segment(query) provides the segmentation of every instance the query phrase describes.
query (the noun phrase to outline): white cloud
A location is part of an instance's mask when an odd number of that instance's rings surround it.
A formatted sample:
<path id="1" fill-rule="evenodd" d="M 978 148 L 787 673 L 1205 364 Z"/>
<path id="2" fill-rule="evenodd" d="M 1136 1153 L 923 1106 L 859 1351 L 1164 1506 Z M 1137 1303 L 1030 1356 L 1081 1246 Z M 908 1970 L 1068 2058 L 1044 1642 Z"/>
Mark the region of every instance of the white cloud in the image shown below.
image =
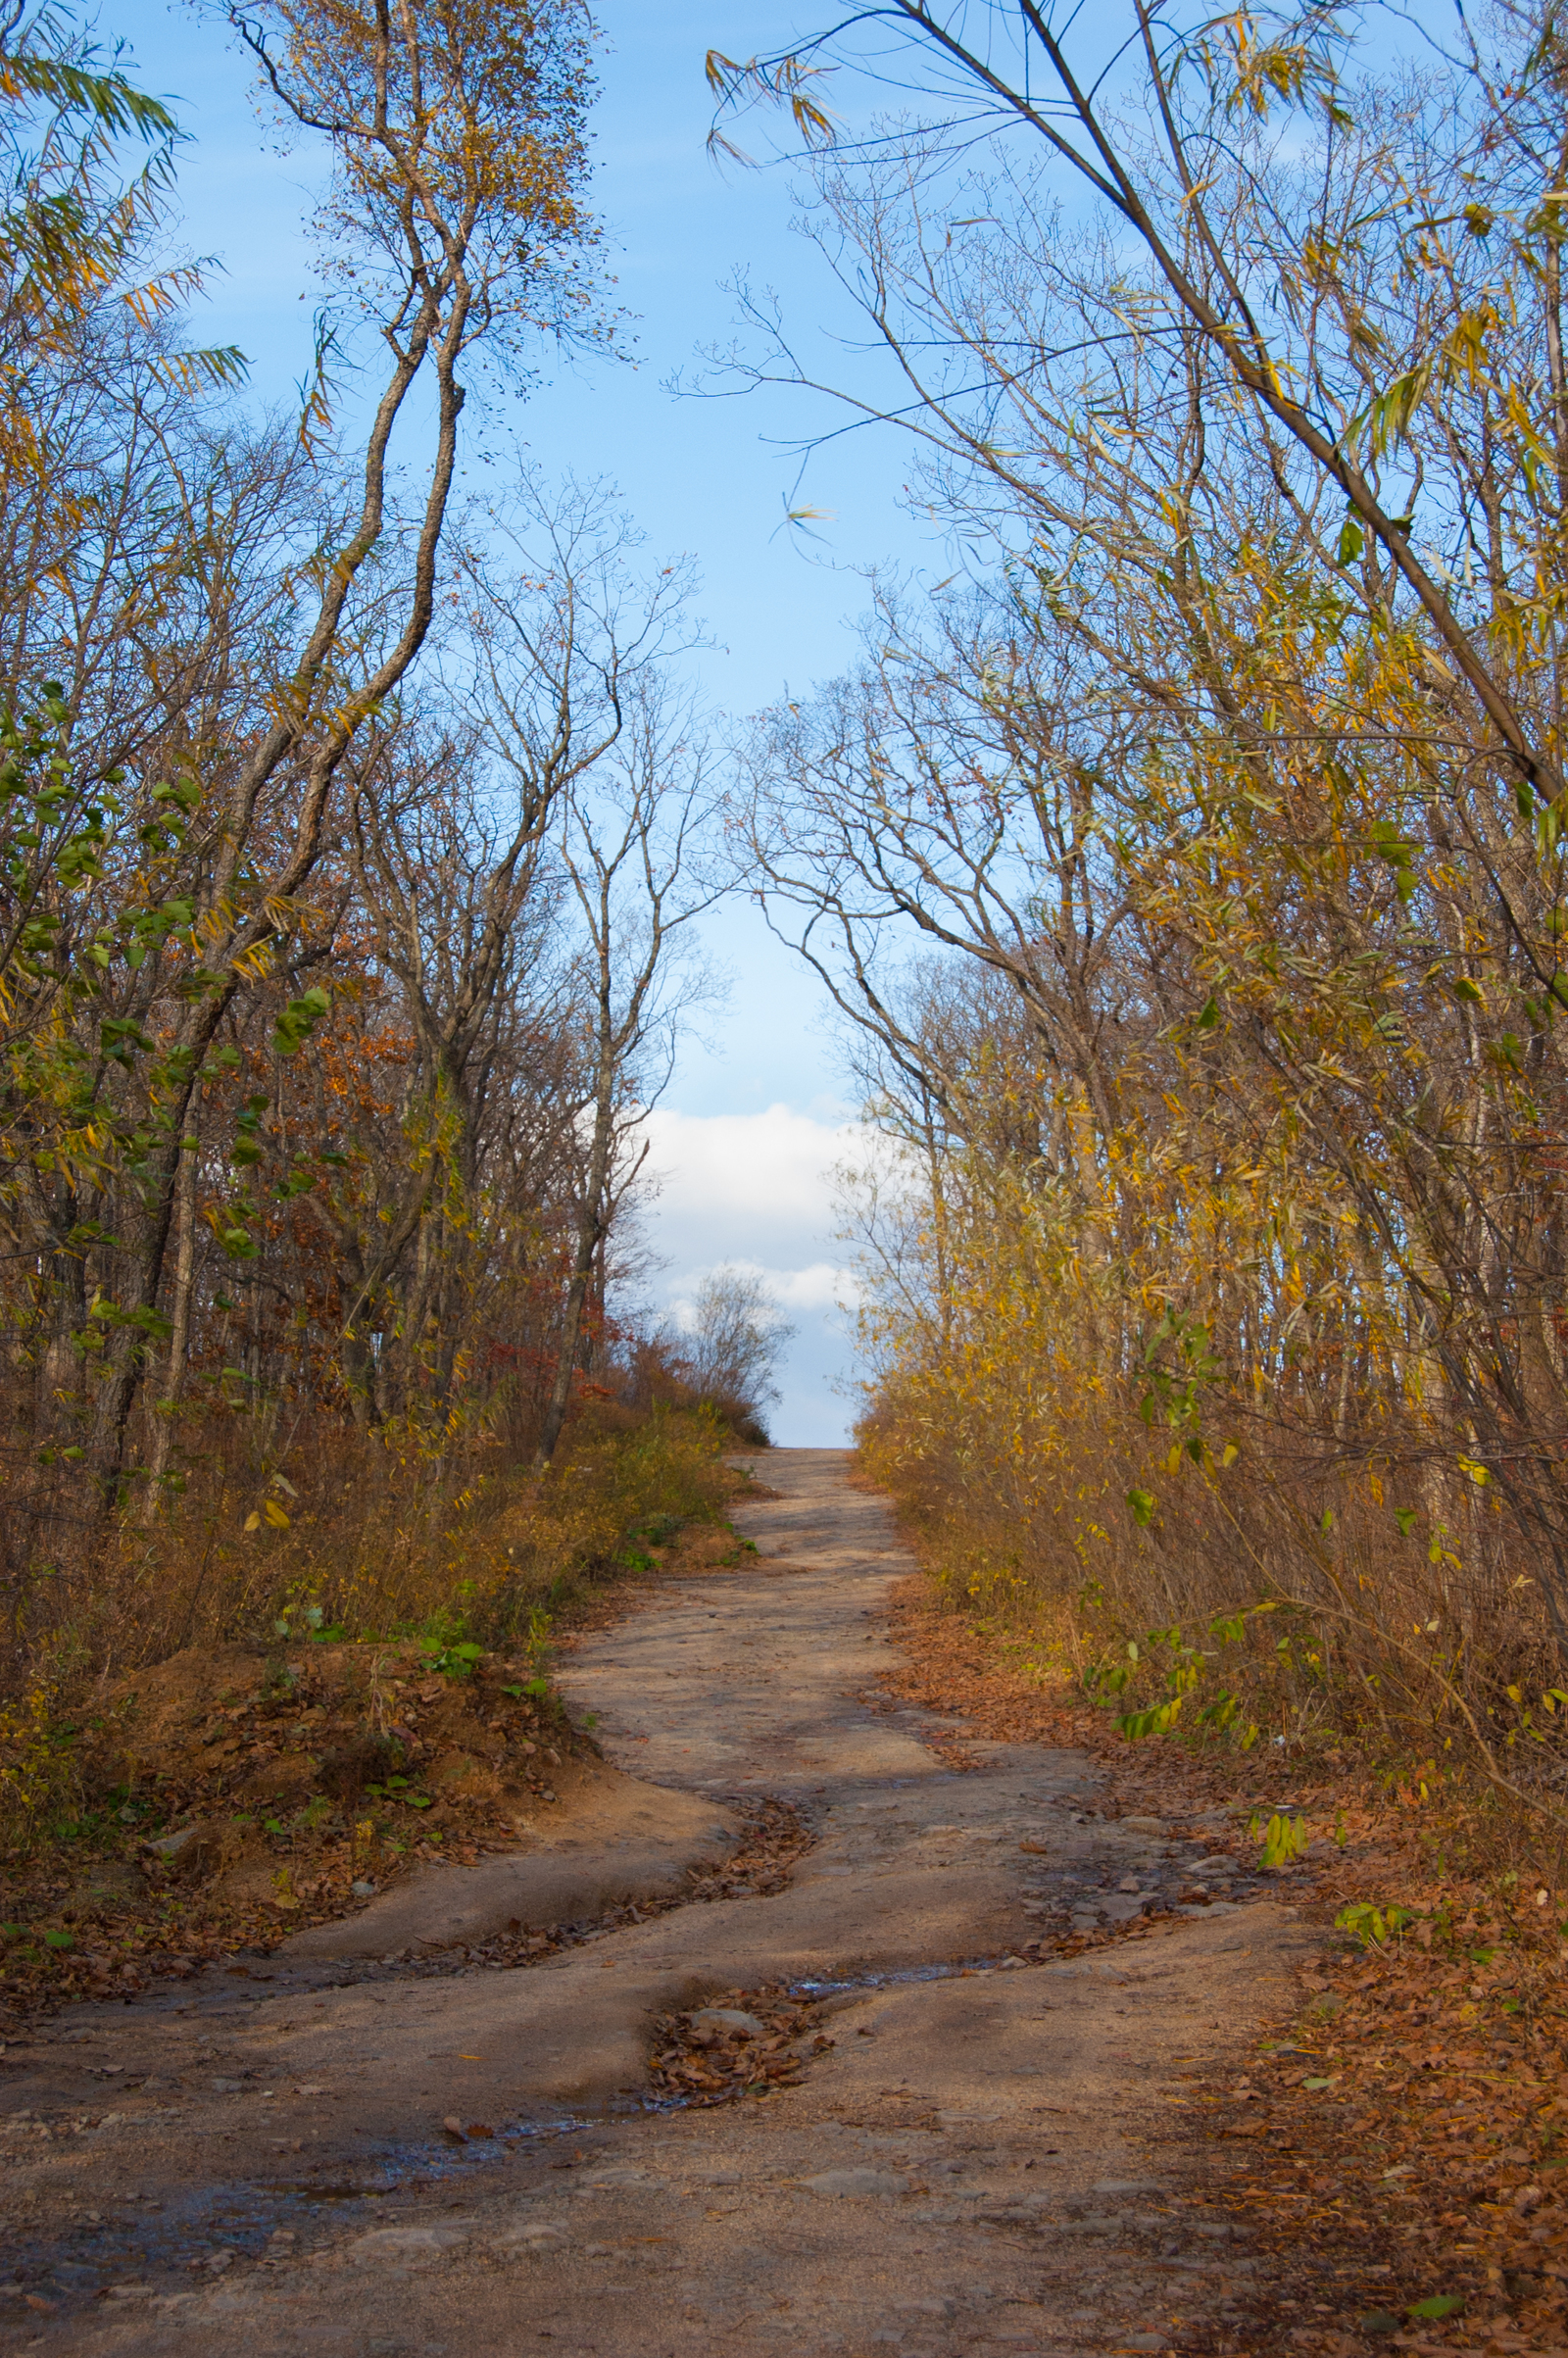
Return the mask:
<path id="1" fill-rule="evenodd" d="M 764 1270 L 763 1275 L 783 1306 L 800 1310 L 820 1310 L 853 1306 L 858 1295 L 858 1284 L 853 1272 L 823 1260 L 802 1269 L 781 1272 Z"/>
<path id="2" fill-rule="evenodd" d="M 759 1113 L 693 1115 L 659 1106 L 644 1116 L 643 1133 L 651 1145 L 650 1168 L 659 1176 L 662 1217 L 717 1219 L 749 1238 L 779 1227 L 817 1238 L 832 1232 L 831 1176 L 834 1166 L 854 1154 L 865 1136 L 857 1122 L 826 1123 L 778 1102 Z M 747 1259 L 764 1258 L 754 1242 Z"/>
<path id="3" fill-rule="evenodd" d="M 781 1443 L 823 1446 L 844 1439 L 849 1410 L 835 1384 L 853 1374 L 852 1323 L 837 1305 L 854 1302 L 855 1281 L 837 1257 L 834 1170 L 865 1156 L 868 1134 L 855 1121 L 820 1119 L 778 1102 L 760 1113 L 700 1115 L 657 1107 L 644 1118 L 651 1151 L 648 1170 L 659 1188 L 644 1216 L 650 1242 L 668 1265 L 655 1289 L 677 1316 L 705 1275 L 721 1264 L 741 1265 L 760 1274 L 799 1329 L 779 1377 L 783 1400 L 770 1420 Z"/>

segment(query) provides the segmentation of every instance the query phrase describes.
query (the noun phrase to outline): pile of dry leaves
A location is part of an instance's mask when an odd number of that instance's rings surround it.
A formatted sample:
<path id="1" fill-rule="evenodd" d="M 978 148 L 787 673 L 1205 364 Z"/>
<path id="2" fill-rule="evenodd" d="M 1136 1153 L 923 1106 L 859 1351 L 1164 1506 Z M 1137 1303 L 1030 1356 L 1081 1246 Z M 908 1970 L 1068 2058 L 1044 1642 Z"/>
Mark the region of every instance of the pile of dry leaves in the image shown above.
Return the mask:
<path id="1" fill-rule="evenodd" d="M 1301 2338 L 1338 2352 L 1351 2346 L 1342 2331 L 1310 2326 L 1322 2264 L 1351 2265 L 1365 2279 L 1361 2333 L 1415 2349 L 1550 2350 L 1561 2346 L 1568 2290 L 1568 2210 L 1561 2199 L 1568 2087 L 1562 2061 L 1568 2029 L 1559 1980 L 1506 1965 L 1436 1964 L 1420 1951 L 1394 1950 L 1337 1961 L 1307 1981 L 1313 1994 L 1290 2036 L 1269 2041 L 1247 2072 L 1228 2084 L 1193 2086 L 1208 2134 L 1244 2165 L 1213 2196 L 1230 2210 L 1241 2208 L 1276 2257 L 1280 2290 L 1303 2293 Z"/>
<path id="2" fill-rule="evenodd" d="M 754 1990 L 731 1990 L 715 2003 L 659 2018 L 650 2069 L 658 2092 L 699 2105 L 714 2105 L 746 2093 L 760 2094 L 798 2083 L 809 2058 L 829 2051 L 835 2042 L 820 2030 L 821 2005 L 798 1998 L 779 1985 L 767 1985 Z"/>

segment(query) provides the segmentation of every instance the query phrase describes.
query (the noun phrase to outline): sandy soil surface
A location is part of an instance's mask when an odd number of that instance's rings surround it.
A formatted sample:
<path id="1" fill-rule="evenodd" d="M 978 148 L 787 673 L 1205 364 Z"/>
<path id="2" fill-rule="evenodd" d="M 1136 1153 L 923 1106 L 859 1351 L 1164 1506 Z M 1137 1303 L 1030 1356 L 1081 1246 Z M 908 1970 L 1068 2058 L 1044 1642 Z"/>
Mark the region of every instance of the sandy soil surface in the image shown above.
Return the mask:
<path id="1" fill-rule="evenodd" d="M 799 1450 L 754 1461 L 778 1498 L 736 1518 L 760 1551 L 731 1572 L 663 1588 L 571 1654 L 564 1682 L 574 1705 L 594 1710 L 612 1766 L 680 1798 L 680 1836 L 729 1847 L 739 1806 L 765 1797 L 794 1805 L 814 1838 L 781 1891 L 670 1909 L 522 1968 L 296 1955 L 118 2006 L 79 2006 L 5 2056 L 0 2348 L 122 2354 L 250 2352 L 403 2358 L 512 2353 L 948 2354 L 1251 2348 L 1267 2331 L 1268 2285 L 1242 2225 L 1215 2223 L 1202 2191 L 1227 2165 L 1183 2134 L 1184 2088 L 1297 2004 L 1296 1975 L 1323 1939 L 1217 1857 L 1208 1880 L 1236 1895 L 1164 1917 L 1148 1937 L 1063 1957 L 1048 1927 L 1130 1921 L 1190 1886 L 1215 1842 L 1204 1827 L 1108 1816 L 1104 1773 L 1075 1753 L 973 1741 L 960 1723 L 888 1707 L 886 1594 L 910 1568 L 881 1499 L 850 1487 L 842 1452 Z M 660 2019 L 784 1988 L 799 2035 L 781 2059 L 795 2083 L 709 2108 L 660 2105 L 649 2071 Z M 452 1922 L 473 1924 L 501 1903 L 449 1869 Z M 580 1853 L 574 1891 L 630 1888 Z M 699 2030 L 733 2060 L 749 2043 L 723 2019 Z M 637 1828 L 619 1800 L 606 1840 L 624 1846 Z"/>

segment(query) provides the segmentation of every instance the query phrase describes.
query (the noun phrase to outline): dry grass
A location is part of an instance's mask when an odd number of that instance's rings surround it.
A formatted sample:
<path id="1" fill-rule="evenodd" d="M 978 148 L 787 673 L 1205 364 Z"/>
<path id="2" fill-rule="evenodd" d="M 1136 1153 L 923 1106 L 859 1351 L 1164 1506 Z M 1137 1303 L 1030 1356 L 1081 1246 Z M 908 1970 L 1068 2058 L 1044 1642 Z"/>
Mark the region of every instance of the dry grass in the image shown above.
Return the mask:
<path id="1" fill-rule="evenodd" d="M 155 1972 L 179 1974 L 240 1948 L 264 1950 L 305 1926 L 341 1917 L 423 1858 L 474 1859 L 482 1850 L 514 1846 L 528 1813 L 568 1794 L 589 1739 L 572 1727 L 528 1660 L 458 1654 L 415 1642 L 387 1645 L 280 1646 L 269 1656 L 237 1645 L 193 1648 L 117 1683 L 82 1718 L 60 1717 L 53 1734 L 73 1783 L 72 1801 L 8 1858 L 6 1937 L 0 1950 L 0 1989 L 13 2004 L 123 1993 Z"/>
<path id="2" fill-rule="evenodd" d="M 582 1416 L 542 1479 L 517 1462 L 492 1432 L 436 1437 L 391 1422 L 366 1436 L 338 1427 L 284 1454 L 257 1457 L 243 1422 L 219 1427 L 189 1470 L 185 1492 L 149 1515 L 140 1499 L 79 1548 L 30 1603 L 27 1641 L 32 1681 L 66 1693 L 197 1646 L 271 1643 L 276 1635 L 333 1629 L 352 1641 L 457 1632 L 501 1645 L 527 1631 L 531 1613 L 556 1610 L 634 1557 L 649 1530 L 714 1517 L 728 1493 L 721 1455 L 730 1436 L 711 1416 L 660 1408 L 634 1418 L 608 1405 Z"/>
<path id="3" fill-rule="evenodd" d="M 1090 1392 L 1030 1449 L 1007 1460 L 956 1415 L 944 1430 L 916 1415 L 894 1382 L 860 1431 L 867 1472 L 892 1493 L 946 1598 L 1012 1634 L 1032 1657 L 1130 1715 L 1169 1710 L 1172 1725 L 1205 1726 L 1250 1755 L 1282 1751 L 1294 1780 L 1353 1762 L 1366 1772 L 1452 1788 L 1462 1796 L 1512 1791 L 1548 1847 L 1568 1832 L 1568 1711 L 1555 1694 L 1560 1668 L 1520 1544 L 1485 1490 L 1433 1469 L 1403 1485 L 1265 1430 L 1248 1432 L 1237 1461 L 1196 1463 L 1174 1449 L 1150 1473 L 1151 1435 L 1138 1416 Z M 1146 1522 L 1129 1509 L 1130 1491 L 1158 1481 Z"/>
<path id="4" fill-rule="evenodd" d="M 721 1510 L 746 1480 L 723 1464 L 716 1429 L 699 1418 L 655 1416 L 580 1433 L 547 1483 L 497 1484 L 474 1520 L 490 1550 L 457 1556 L 458 1578 L 405 1549 L 378 1595 L 366 1576 L 370 1542 L 309 1510 L 269 1533 L 270 1569 L 229 1548 L 243 1575 L 202 1589 L 213 1634 L 162 1660 L 149 1658 L 174 1619 L 123 1617 L 145 1658 L 118 1676 L 104 1663 L 50 1706 L 12 1715 L 13 1735 L 0 1760 L 12 1777 L 0 1993 L 17 2006 L 118 1993 L 241 1949 L 268 1949 L 302 1926 L 341 1916 L 424 1857 L 474 1859 L 482 1850 L 516 1846 L 519 1823 L 543 1801 L 570 1803 L 578 1754 L 594 1750 L 591 1735 L 571 1725 L 548 1682 L 552 1644 L 664 1568 L 699 1572 L 739 1546 Z M 363 1599 L 360 1629 L 311 1628 L 301 1595 Z M 529 1935 L 520 1960 L 553 1944 Z M 172 1854 L 157 1847 L 171 1833 L 187 1837 Z M 301 1590 L 301 1560 L 318 1586 Z"/>

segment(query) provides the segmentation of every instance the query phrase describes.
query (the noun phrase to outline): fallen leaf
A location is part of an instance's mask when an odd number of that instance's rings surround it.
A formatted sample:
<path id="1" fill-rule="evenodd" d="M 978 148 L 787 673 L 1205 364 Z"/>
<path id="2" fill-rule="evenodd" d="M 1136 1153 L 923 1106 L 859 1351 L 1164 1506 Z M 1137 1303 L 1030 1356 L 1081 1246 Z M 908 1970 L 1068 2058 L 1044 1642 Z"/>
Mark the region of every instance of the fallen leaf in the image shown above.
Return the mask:
<path id="1" fill-rule="evenodd" d="M 466 2136 L 460 2119 L 456 2116 L 446 2116 L 442 2123 L 443 2129 L 458 2141 L 466 2141 Z"/>

